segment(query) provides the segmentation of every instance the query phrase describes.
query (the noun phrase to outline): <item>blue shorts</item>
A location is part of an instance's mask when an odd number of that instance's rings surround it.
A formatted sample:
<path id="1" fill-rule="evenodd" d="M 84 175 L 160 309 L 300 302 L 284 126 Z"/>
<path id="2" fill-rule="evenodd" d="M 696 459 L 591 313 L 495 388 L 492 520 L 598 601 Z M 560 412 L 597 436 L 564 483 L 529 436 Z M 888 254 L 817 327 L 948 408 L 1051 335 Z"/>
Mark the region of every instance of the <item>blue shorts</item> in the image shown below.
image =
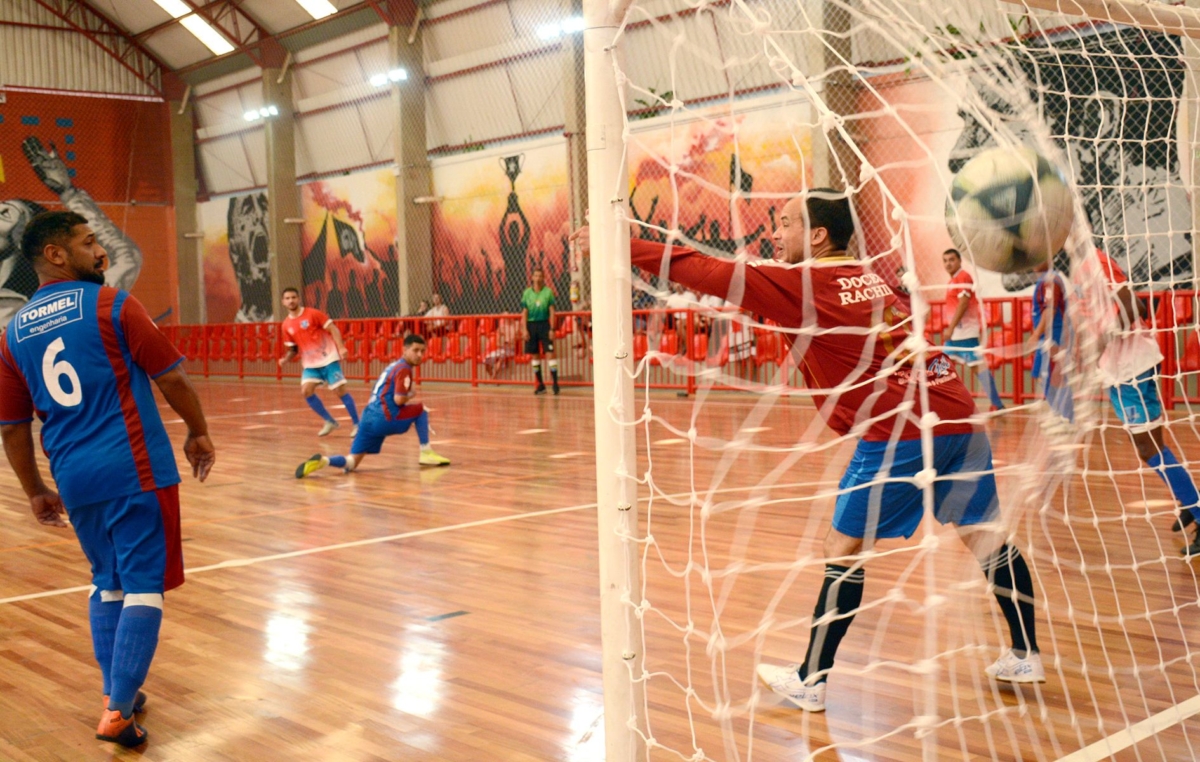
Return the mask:
<path id="1" fill-rule="evenodd" d="M 839 486 L 842 491 L 837 500 L 832 526 L 844 535 L 861 538 L 869 535 L 876 538 L 911 537 L 923 517 L 923 492 L 910 480 L 925 467 L 919 439 L 893 443 L 860 441 Z M 985 432 L 934 436 L 934 516 L 942 524 L 972 525 L 994 519 L 998 513 L 998 502 L 989 441 Z M 870 484 L 882 476 L 888 481 Z"/>
<path id="2" fill-rule="evenodd" d="M 110 591 L 121 590 L 127 594 L 162 593 L 180 586 L 184 582 L 181 540 L 178 484 L 149 492 L 143 492 L 102 502 L 68 509 L 68 514 L 82 548 L 91 565 L 93 585 L 98 589 Z"/>
<path id="3" fill-rule="evenodd" d="M 301 377 L 302 384 L 314 381 L 321 383 L 332 389 L 345 384 L 346 380 L 338 360 L 319 368 L 304 368 Z"/>
<path id="4" fill-rule="evenodd" d="M 941 352 L 952 358 L 967 364 L 971 364 L 982 361 L 983 357 L 979 338 L 969 338 L 957 340 L 947 340 Z"/>
<path id="5" fill-rule="evenodd" d="M 1157 367 L 1144 372 L 1131 382 L 1113 386 L 1109 388 L 1110 401 L 1119 420 L 1136 433 L 1138 429 L 1147 430 L 1157 424 L 1164 417 L 1158 393 L 1156 379 Z"/>
<path id="6" fill-rule="evenodd" d="M 405 419 L 387 420 L 382 415 L 375 413 L 364 413 L 360 421 L 358 431 L 351 445 L 350 453 L 355 455 L 362 454 L 378 454 L 381 450 L 383 442 L 387 437 L 406 433 L 421 416 L 428 416 L 424 409 L 419 416 Z"/>

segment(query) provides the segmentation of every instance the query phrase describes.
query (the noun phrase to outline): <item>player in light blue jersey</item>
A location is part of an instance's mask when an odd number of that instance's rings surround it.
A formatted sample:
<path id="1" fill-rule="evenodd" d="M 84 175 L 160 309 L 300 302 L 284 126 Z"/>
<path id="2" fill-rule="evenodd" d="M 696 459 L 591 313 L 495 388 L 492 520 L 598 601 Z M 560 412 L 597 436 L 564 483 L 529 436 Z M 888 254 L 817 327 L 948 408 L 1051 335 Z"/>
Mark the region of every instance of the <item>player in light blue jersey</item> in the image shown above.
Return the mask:
<path id="1" fill-rule="evenodd" d="M 60 211 L 35 215 L 23 233 L 22 252 L 37 273 L 41 285 L 0 338 L 0 430 L 5 451 L 40 524 L 65 528 L 64 507 L 92 569 L 89 612 L 94 652 L 103 676 L 104 709 L 95 737 L 130 747 L 142 746 L 149 736 L 134 718 L 146 701 L 141 691 L 157 646 L 165 592 L 183 584 L 177 467 L 151 386 L 152 380 L 189 429 L 183 449 L 196 477 L 204 481 L 216 458 L 197 395 L 181 365 L 182 355 L 156 327 L 140 303 L 125 291 L 103 286 L 106 254 L 84 216 Z M 35 414 L 42 420 L 42 444 L 48 456 L 58 492 L 43 482 L 35 454 L 31 421 Z"/>

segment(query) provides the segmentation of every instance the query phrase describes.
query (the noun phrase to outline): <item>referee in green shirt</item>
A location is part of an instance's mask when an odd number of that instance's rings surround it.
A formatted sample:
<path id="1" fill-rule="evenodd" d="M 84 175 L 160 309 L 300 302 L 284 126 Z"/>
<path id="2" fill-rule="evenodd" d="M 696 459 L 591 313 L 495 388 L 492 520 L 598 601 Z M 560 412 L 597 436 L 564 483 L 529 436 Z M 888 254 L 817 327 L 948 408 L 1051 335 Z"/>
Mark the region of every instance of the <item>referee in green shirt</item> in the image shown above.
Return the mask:
<path id="1" fill-rule="evenodd" d="M 559 395 L 558 372 L 557 361 L 554 356 L 554 341 L 552 331 L 555 315 L 555 293 L 545 283 L 545 274 L 541 268 L 535 268 L 531 274 L 532 286 L 525 289 L 521 297 L 522 315 L 525 320 L 524 337 L 526 354 L 533 355 L 532 364 L 537 383 L 534 394 L 543 394 L 547 391 L 543 379 L 540 354 L 544 351 L 552 378 L 552 387 L 555 395 Z"/>

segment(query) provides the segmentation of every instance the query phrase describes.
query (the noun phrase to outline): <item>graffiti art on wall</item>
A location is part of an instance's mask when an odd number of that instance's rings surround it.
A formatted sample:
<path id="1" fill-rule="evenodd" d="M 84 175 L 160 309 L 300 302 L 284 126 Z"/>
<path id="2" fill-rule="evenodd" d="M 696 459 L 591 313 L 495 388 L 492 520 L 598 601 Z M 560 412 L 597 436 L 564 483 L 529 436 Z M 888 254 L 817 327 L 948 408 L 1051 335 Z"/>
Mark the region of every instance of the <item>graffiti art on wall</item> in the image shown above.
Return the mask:
<path id="1" fill-rule="evenodd" d="M 384 317 L 397 315 L 399 307 L 398 264 L 394 241 L 396 233 L 395 176 L 387 169 L 310 183 L 301 187 L 305 223 L 302 236 L 303 295 L 307 305 L 321 309 L 334 318 Z"/>
<path id="2" fill-rule="evenodd" d="M 534 267 L 545 269 L 547 281 L 557 295 L 559 309 L 568 309 L 570 262 L 566 154 L 563 140 L 528 144 L 520 149 L 458 157 L 434 164 L 434 189 L 444 199 L 433 210 L 434 283 L 438 292 L 454 314 L 492 313 L 520 311 L 519 300 Z"/>
<path id="3" fill-rule="evenodd" d="M 208 322 L 258 322 L 271 320 L 273 307 L 269 255 L 269 242 L 266 216 L 268 200 L 265 193 L 257 192 L 205 202 L 199 206 L 200 223 L 203 234 L 203 254 L 206 314 Z"/>
<path id="4" fill-rule="evenodd" d="M 169 314 L 175 300 L 168 264 L 174 250 L 169 233 L 173 216 L 170 196 L 169 145 L 164 104 L 142 101 L 112 100 L 9 90 L 0 106 L 0 239 L 0 326 L 30 298 L 38 283 L 29 263 L 19 256 L 20 238 L 30 218 L 44 209 L 66 208 L 85 217 L 108 254 L 107 284 L 131 290 L 147 264 L 145 251 L 153 252 L 154 275 L 136 292 L 154 316 Z"/>
<path id="5" fill-rule="evenodd" d="M 635 131 L 630 151 L 631 212 L 637 220 L 655 227 L 642 227 L 633 234 L 652 240 L 665 240 L 665 230 L 679 229 L 692 246 L 711 254 L 744 253 L 753 257 L 771 257 L 773 250 L 771 239 L 775 213 L 788 196 L 812 184 L 811 155 L 808 131 L 803 122 L 807 109 L 798 104 L 784 104 L 755 109 L 733 117 L 705 119 Z"/>

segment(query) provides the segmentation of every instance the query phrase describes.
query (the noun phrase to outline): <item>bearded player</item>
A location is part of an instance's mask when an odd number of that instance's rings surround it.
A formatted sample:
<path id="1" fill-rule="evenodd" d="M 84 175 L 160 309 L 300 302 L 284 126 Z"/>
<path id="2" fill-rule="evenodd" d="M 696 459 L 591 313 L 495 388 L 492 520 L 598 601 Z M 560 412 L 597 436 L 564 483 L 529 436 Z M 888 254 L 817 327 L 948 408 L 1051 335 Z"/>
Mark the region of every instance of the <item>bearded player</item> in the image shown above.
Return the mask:
<path id="1" fill-rule="evenodd" d="M 1009 627 L 1012 648 L 985 671 L 999 681 L 1028 683 L 1046 680 L 1035 637 L 1033 584 L 1026 561 L 995 523 L 999 515 L 989 440 L 984 429 L 972 419 L 975 403 L 950 361 L 941 352 L 928 352 L 923 366 L 910 348 L 911 319 L 886 282 L 845 251 L 856 228 L 847 196 L 823 188 L 791 199 L 784 207 L 774 234 L 776 261 L 741 262 L 703 255 L 692 249 L 632 239 L 631 263 L 703 293 L 719 296 L 790 329 L 802 329 L 791 350 L 823 418 L 838 435 L 859 437 L 857 449 L 842 479 L 831 527 L 823 543 L 827 564 L 814 611 L 807 656 L 799 666 L 758 665 L 758 675 L 774 692 L 805 711 L 824 711 L 827 679 L 838 647 L 862 602 L 864 578 L 862 551 L 880 538 L 911 537 L 923 517 L 923 494 L 916 477 L 931 475 L 936 520 L 952 524 L 981 564 Z M 923 418 L 933 433 L 932 473 L 926 470 L 921 439 Z M 587 228 L 573 234 L 583 252 L 588 248 Z"/>
<path id="2" fill-rule="evenodd" d="M 345 456 L 337 455 L 328 457 L 316 454 L 298 466 L 295 472 L 296 479 L 303 478 L 326 466 L 340 467 L 347 473 L 354 471 L 366 455 L 379 453 L 386 437 L 405 433 L 415 426 L 420 444 L 419 465 L 448 466 L 451 461 L 435 453 L 430 445 L 428 413 L 417 399 L 417 392 L 412 371 L 424 361 L 426 346 L 424 338 L 416 334 L 411 334 L 404 339 L 402 357 L 386 367 L 374 386 L 349 454 Z"/>
<path id="3" fill-rule="evenodd" d="M 322 311 L 302 306 L 299 290 L 288 286 L 281 294 L 281 302 L 289 314 L 280 327 L 284 334 L 285 356 L 277 360 L 280 366 L 299 354 L 302 366 L 301 391 L 308 405 L 325 422 L 317 435 L 324 438 L 339 426 L 315 392 L 322 384 L 335 393 L 347 383 L 339 361 L 347 354 L 340 331 L 331 319 Z M 353 423 L 352 436 L 357 433 L 359 421 L 356 405 L 351 394 L 344 392 L 339 396 Z"/>

